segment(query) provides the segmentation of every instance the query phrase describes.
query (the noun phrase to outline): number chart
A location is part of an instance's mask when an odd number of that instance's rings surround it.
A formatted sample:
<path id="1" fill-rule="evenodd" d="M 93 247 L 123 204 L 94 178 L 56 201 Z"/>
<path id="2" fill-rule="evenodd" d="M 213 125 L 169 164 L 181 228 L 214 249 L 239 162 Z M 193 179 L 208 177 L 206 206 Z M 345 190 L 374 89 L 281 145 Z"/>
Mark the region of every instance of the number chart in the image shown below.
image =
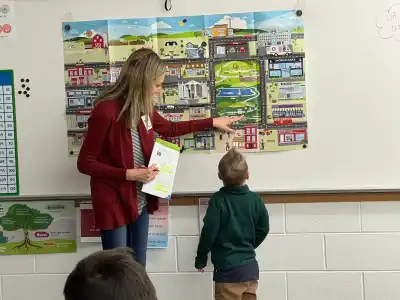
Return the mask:
<path id="1" fill-rule="evenodd" d="M 15 101 L 14 84 L 14 78 L 12 70 L 0 70 L 0 197 L 3 196 L 19 195 L 18 164 L 17 139 L 16 126 Z"/>

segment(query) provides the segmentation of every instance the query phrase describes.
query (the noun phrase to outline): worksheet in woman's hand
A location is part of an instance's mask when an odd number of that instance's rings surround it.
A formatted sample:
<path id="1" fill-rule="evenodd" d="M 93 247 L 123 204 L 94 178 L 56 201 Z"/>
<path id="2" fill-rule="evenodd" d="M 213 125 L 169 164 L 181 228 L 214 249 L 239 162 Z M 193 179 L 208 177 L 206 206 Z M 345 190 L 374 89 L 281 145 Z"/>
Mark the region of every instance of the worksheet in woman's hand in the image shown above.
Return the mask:
<path id="1" fill-rule="evenodd" d="M 170 199 L 172 193 L 173 185 L 178 163 L 180 153 L 180 149 L 177 145 L 163 140 L 158 138 L 155 143 L 151 157 L 148 165 L 157 165 L 159 169 L 159 173 L 154 180 L 148 183 L 143 184 L 142 191 L 149 194 L 165 199 Z"/>

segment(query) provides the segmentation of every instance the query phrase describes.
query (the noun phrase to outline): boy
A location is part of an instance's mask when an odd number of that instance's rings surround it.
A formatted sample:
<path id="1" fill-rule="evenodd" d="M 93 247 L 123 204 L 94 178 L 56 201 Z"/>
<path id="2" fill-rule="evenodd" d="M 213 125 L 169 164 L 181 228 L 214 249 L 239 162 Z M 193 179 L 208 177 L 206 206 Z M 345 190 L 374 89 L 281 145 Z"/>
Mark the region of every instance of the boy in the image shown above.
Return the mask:
<path id="1" fill-rule="evenodd" d="M 134 260 L 134 255 L 132 250 L 128 248 L 116 248 L 111 250 L 100 251 L 89 256 L 81 260 L 67 278 L 64 289 L 64 294 L 65 300 L 157 300 L 155 289 L 148 276 L 145 270 L 139 263 Z"/>
<path id="2" fill-rule="evenodd" d="M 208 254 L 211 250 L 211 260 L 214 266 L 215 300 L 253 300 L 257 299 L 256 293 L 258 285 L 259 269 L 255 254 L 255 250 L 265 239 L 269 231 L 269 217 L 263 201 L 260 196 L 250 191 L 245 183 L 249 176 L 247 163 L 242 154 L 233 149 L 224 155 L 218 166 L 218 175 L 223 183 L 223 187 L 211 197 L 206 213 L 195 260 L 195 267 L 202 272 L 207 263 Z"/>

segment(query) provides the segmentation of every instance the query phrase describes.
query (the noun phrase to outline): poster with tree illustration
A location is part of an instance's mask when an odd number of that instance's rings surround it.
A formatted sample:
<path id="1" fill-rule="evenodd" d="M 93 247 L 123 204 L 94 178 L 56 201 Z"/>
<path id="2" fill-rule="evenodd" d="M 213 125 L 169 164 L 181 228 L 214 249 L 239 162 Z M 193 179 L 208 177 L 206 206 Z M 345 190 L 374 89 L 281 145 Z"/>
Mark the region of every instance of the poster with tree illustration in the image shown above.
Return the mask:
<path id="1" fill-rule="evenodd" d="M 76 241 L 76 215 L 73 201 L 41 202 L 6 202 L 0 203 L 0 254 L 4 255 L 11 254 L 40 254 L 59 253 L 76 252 L 77 248 Z"/>

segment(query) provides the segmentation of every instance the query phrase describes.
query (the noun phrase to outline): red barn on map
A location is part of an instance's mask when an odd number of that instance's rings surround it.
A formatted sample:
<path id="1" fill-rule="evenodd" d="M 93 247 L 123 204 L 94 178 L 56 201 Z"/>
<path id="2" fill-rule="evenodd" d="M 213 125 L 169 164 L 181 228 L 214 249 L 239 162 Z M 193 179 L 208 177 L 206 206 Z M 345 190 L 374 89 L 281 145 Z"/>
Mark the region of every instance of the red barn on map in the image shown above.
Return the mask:
<path id="1" fill-rule="evenodd" d="M 99 34 L 95 34 L 97 35 L 93 36 L 92 41 L 92 47 L 93 49 L 98 48 L 102 48 L 100 49 L 104 48 L 105 44 L 104 43 L 104 38 Z"/>

